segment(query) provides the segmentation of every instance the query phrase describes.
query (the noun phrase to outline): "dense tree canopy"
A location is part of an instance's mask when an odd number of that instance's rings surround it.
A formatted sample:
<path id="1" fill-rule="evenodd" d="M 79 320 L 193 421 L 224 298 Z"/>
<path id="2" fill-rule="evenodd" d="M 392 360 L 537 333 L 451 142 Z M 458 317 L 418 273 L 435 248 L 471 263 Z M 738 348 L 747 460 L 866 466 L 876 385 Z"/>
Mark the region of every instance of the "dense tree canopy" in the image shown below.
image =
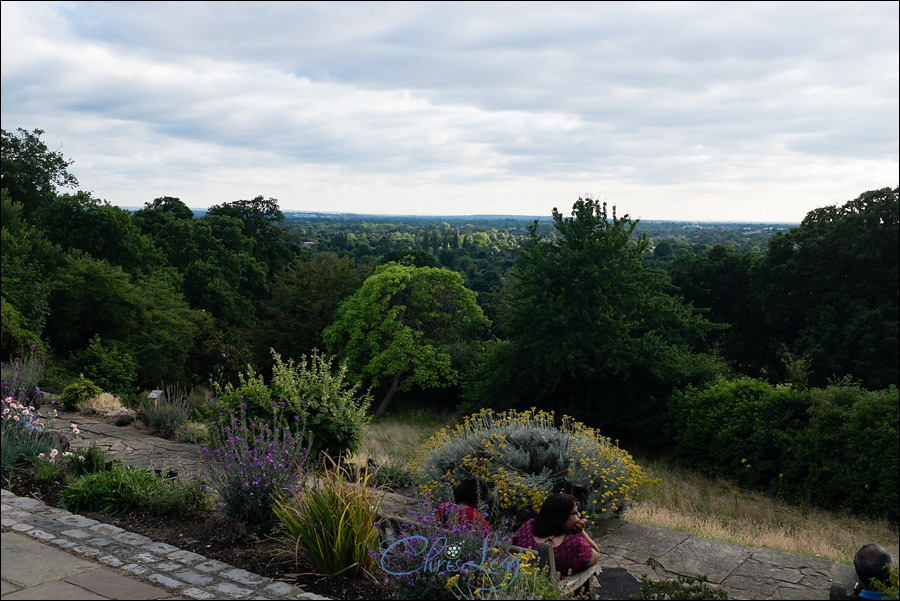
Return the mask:
<path id="1" fill-rule="evenodd" d="M 31 133 L 19 127 L 16 133 L 2 130 L 2 152 L 0 152 L 0 187 L 7 189 L 11 199 L 22 204 L 26 215 L 32 216 L 42 210 L 54 196 L 58 187 L 74 187 L 78 185 L 77 179 L 67 171 L 73 161 L 65 159 L 59 151 L 51 151 L 40 138 L 44 131 L 36 128 Z"/>
<path id="2" fill-rule="evenodd" d="M 375 387 L 389 380 L 387 391 L 375 415 L 380 418 L 398 390 L 409 390 L 414 386 L 424 389 L 455 384 L 458 376 L 458 369 L 453 360 L 453 353 L 490 324 L 475 301 L 475 293 L 465 288 L 460 274 L 444 269 L 389 263 L 377 268 L 374 274 L 365 280 L 360 289 L 340 305 L 334 323 L 326 329 L 324 335 L 328 352 L 348 361 L 349 368 L 362 376 Z"/>
<path id="3" fill-rule="evenodd" d="M 774 369 L 779 363 L 774 344 L 765 323 L 762 304 L 753 282 L 759 260 L 759 254 L 752 252 L 739 253 L 729 246 L 715 245 L 702 254 L 688 253 L 678 256 L 672 264 L 670 272 L 673 282 L 688 301 L 698 308 L 709 309 L 705 317 L 714 323 L 727 324 L 727 329 L 716 331 L 710 334 L 710 342 L 716 345 L 735 371 L 756 378 L 763 377 L 777 379 L 781 369 Z"/>
<path id="4" fill-rule="evenodd" d="M 537 234 L 537 223 L 533 224 L 520 252 L 520 263 L 511 271 L 512 287 L 503 319 L 509 343 L 496 346 L 494 355 L 473 379 L 484 382 L 473 387 L 483 403 L 494 403 L 503 398 L 514 405 L 566 410 L 607 428 L 606 435 L 625 436 L 641 433 L 652 435 L 662 399 L 671 388 L 715 371 L 715 362 L 695 352 L 711 325 L 678 297 L 670 294 L 671 287 L 664 273 L 641 264 L 647 241 L 644 236 L 631 240 L 637 222 L 607 214 L 606 205 L 590 199 L 578 199 L 569 218 L 553 210 L 557 240 L 547 240 Z"/>
<path id="5" fill-rule="evenodd" d="M 271 299 L 263 305 L 263 316 L 255 337 L 257 344 L 272 348 L 288 357 L 312 356 L 314 349 L 324 350 L 323 330 L 334 321 L 336 310 L 341 302 L 355 292 L 372 272 L 370 267 L 357 266 L 349 257 L 338 258 L 332 253 L 323 253 L 311 258 L 299 258 L 274 277 Z"/>
<path id="6" fill-rule="evenodd" d="M 900 361 L 898 353 L 898 319 L 900 287 L 900 225 L 898 221 L 898 188 L 884 188 L 864 193 L 840 207 L 828 206 L 811 211 L 798 228 L 772 238 L 756 284 L 763 300 L 765 312 L 774 341 L 789 353 L 809 360 L 811 385 L 824 386 L 829 380 L 850 375 L 872 390 L 898 384 Z"/>

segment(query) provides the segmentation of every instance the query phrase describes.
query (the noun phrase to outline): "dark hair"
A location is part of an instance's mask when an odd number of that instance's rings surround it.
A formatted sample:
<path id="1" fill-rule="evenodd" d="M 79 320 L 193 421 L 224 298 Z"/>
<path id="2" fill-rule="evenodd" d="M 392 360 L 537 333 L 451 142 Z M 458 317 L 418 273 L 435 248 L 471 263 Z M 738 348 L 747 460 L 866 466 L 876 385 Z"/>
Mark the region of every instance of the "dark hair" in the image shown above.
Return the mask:
<path id="1" fill-rule="evenodd" d="M 454 503 L 464 503 L 474 508 L 479 508 L 480 504 L 488 503 L 490 496 L 490 492 L 486 483 L 479 478 L 468 478 L 454 489 Z"/>
<path id="2" fill-rule="evenodd" d="M 888 551 L 879 545 L 873 543 L 869 543 L 860 548 L 857 552 L 854 558 L 854 567 L 861 584 L 864 589 L 871 590 L 871 581 L 878 581 L 883 583 L 887 582 L 889 567 L 893 562 L 893 559 Z"/>
<path id="3" fill-rule="evenodd" d="M 577 500 L 570 494 L 558 493 L 549 496 L 543 503 L 539 513 L 534 519 L 533 530 L 536 538 L 547 537 L 566 533 L 565 525 L 572 511 L 577 504 Z"/>

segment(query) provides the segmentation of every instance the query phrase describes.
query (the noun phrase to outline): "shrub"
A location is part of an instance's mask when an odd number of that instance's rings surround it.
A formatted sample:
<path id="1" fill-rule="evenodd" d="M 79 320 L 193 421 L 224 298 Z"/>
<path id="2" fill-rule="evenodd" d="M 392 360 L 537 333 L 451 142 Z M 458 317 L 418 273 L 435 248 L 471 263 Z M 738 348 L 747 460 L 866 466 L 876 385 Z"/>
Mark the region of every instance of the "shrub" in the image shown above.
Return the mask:
<path id="1" fill-rule="evenodd" d="M 186 391 L 175 385 L 165 387 L 165 392 L 158 399 L 143 399 L 141 406 L 141 411 L 147 421 L 148 426 L 162 437 L 168 439 L 174 439 L 194 409 Z"/>
<path id="2" fill-rule="evenodd" d="M 900 519 L 900 501 L 898 475 L 900 468 L 900 439 L 898 435 L 900 396 L 896 387 L 878 391 L 865 390 L 854 384 L 842 383 L 811 391 L 813 400 L 809 416 L 809 425 L 801 434 L 793 447 L 784 449 L 782 489 L 787 496 L 808 500 L 814 504 L 828 508 L 845 508 L 855 512 L 885 517 L 896 525 Z"/>
<path id="3" fill-rule="evenodd" d="M 21 405 L 32 406 L 37 409 L 41 408 L 43 395 L 38 386 L 43 378 L 44 368 L 43 363 L 35 353 L 33 349 L 22 357 L 16 357 L 7 362 L 0 363 L 0 398 L 11 398 Z"/>
<path id="4" fill-rule="evenodd" d="M 213 381 L 212 386 L 220 405 L 225 409 L 236 410 L 243 405 L 243 410 L 250 419 L 268 418 L 271 414 L 272 395 L 261 374 L 256 373 L 252 366 L 248 365 L 246 373 L 238 373 L 239 386 L 234 387 L 231 383 L 227 383 L 223 386 Z"/>
<path id="5" fill-rule="evenodd" d="M 76 449 L 68 459 L 66 466 L 67 473 L 73 477 L 77 478 L 86 474 L 91 474 L 111 470 L 114 464 L 118 464 L 119 460 L 113 457 L 106 451 L 98 446 L 95 441 L 92 441 L 89 447 Z"/>
<path id="6" fill-rule="evenodd" d="M 95 335 L 90 340 L 87 349 L 73 356 L 74 363 L 80 371 L 100 387 L 105 390 L 124 395 L 132 395 L 135 391 L 135 384 L 137 377 L 137 365 L 131 354 L 115 346 L 109 345 L 104 345 L 99 336 Z"/>
<path id="7" fill-rule="evenodd" d="M 547 495 L 557 492 L 565 492 L 576 497 L 585 517 L 593 526 L 601 519 L 613 517 L 630 503 L 631 492 L 647 478 L 629 454 L 595 431 L 565 415 L 560 426 L 555 426 L 553 413 L 533 410 L 518 412 L 512 410 L 498 414 L 488 408 L 467 417 L 461 425 L 439 431 L 418 450 L 410 468 L 420 491 L 444 499 L 451 498 L 452 487 L 469 477 L 479 477 L 494 484 L 490 522 L 498 524 L 505 520 L 516 524 L 536 514 Z"/>
<path id="8" fill-rule="evenodd" d="M 880 391 L 868 391 L 848 382 L 834 384 L 824 389 L 777 387 L 748 378 L 733 380 L 720 379 L 702 388 L 688 388 L 674 396 L 670 406 L 669 425 L 676 458 L 687 466 L 734 480 L 742 485 L 772 492 L 791 500 L 801 500 L 826 509 L 842 509 L 885 517 L 897 523 L 899 507 L 897 471 L 900 464 L 900 441 L 898 437 L 898 409 L 900 398 L 896 387 Z"/>
<path id="9" fill-rule="evenodd" d="M 79 379 L 65 387 L 59 398 L 60 403 L 64 409 L 71 411 L 77 410 L 78 404 L 91 398 L 100 395 L 103 391 L 90 380 L 86 379 L 83 374 L 79 374 Z"/>
<path id="10" fill-rule="evenodd" d="M 278 353 L 272 350 L 274 362 L 271 389 L 274 399 L 286 403 L 286 413 L 304 415 L 307 427 L 314 433 L 313 454 L 322 451 L 333 456 L 356 452 L 360 447 L 365 428 L 371 419 L 366 413 L 373 398 L 367 393 L 359 393 L 358 386 L 347 381 L 347 367 L 342 362 L 336 370 L 332 370 L 332 361 L 323 354 L 315 352 L 308 357 L 304 355 L 296 366 L 291 359 L 285 364 Z"/>
<path id="11" fill-rule="evenodd" d="M 236 414 L 233 408 L 210 425 L 210 444 L 202 449 L 201 454 L 208 469 L 206 473 L 218 497 L 218 507 L 227 518 L 255 525 L 264 530 L 270 528 L 273 520 L 271 492 L 282 489 L 293 490 L 302 474 L 302 469 L 308 457 L 308 437 L 303 428 L 303 422 L 298 416 L 291 427 L 282 422 L 283 407 L 276 407 L 271 424 L 262 420 L 248 422 L 246 407 L 242 405 Z"/>
<path id="12" fill-rule="evenodd" d="M 0 453 L 3 469 L 31 468 L 42 453 L 46 456 L 59 451 L 66 443 L 65 437 L 52 431 L 33 407 L 20 404 L 10 397 L 5 397 L 2 404 L 2 427 L 0 445 Z M 50 418 L 50 423 L 54 420 L 55 416 Z M 72 430 L 77 434 L 77 428 Z"/>
<path id="13" fill-rule="evenodd" d="M 675 394 L 670 405 L 669 434 L 675 445 L 675 452 L 680 462 L 707 473 L 729 478 L 746 487 L 777 489 L 784 470 L 783 458 L 786 450 L 796 447 L 796 437 L 807 426 L 812 399 L 808 393 L 787 387 L 774 387 L 764 382 L 746 377 L 730 380 L 722 377 L 702 388 L 687 387 L 684 391 Z"/>
<path id="14" fill-rule="evenodd" d="M 179 440 L 186 443 L 197 443 L 209 441 L 209 430 L 206 424 L 187 420 L 178 433 Z"/>
<path id="15" fill-rule="evenodd" d="M 277 494 L 273 510 L 283 533 L 281 537 L 287 548 L 293 552 L 295 564 L 299 566 L 301 560 L 319 574 L 355 577 L 372 573 L 376 563 L 377 532 L 375 528 L 381 496 L 369 488 L 371 475 L 366 468 L 346 469 L 326 456 L 322 472 L 302 480 L 302 487 L 289 496 Z"/>
<path id="16" fill-rule="evenodd" d="M 160 515 L 182 515 L 188 511 L 205 508 L 206 502 L 202 481 L 195 477 L 183 482 L 179 480 L 167 480 L 157 476 L 149 466 L 140 468 L 119 465 L 110 470 L 86 474 L 71 481 L 60 494 L 60 505 L 70 511 L 99 511 L 116 514 L 145 510 Z"/>
<path id="17" fill-rule="evenodd" d="M 271 419 L 273 402 L 284 407 L 284 411 L 289 417 L 302 416 L 308 429 L 314 433 L 311 456 L 321 451 L 334 456 L 359 450 L 365 428 L 370 419 L 366 412 L 372 400 L 368 393 L 360 393 L 357 386 L 348 382 L 346 365 L 342 364 L 335 370 L 326 355 L 315 352 L 309 357 L 303 356 L 297 365 L 291 359 L 284 363 L 279 354 L 271 350 L 274 361 L 271 385 L 266 385 L 263 377 L 248 366 L 246 374 L 239 374 L 239 387 L 214 385 L 222 405 L 230 409 L 236 409 L 242 404 L 246 406 L 247 415 L 256 419 Z"/>

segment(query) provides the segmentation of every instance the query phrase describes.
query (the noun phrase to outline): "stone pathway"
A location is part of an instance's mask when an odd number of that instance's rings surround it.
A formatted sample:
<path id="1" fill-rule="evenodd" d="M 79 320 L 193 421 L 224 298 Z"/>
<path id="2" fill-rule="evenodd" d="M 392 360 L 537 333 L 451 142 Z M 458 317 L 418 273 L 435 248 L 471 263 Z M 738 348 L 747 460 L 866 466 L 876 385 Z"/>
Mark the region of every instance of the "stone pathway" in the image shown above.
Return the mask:
<path id="1" fill-rule="evenodd" d="M 164 474 L 171 470 L 177 471 L 179 476 L 187 476 L 199 474 L 202 470 L 200 451 L 202 445 L 177 442 L 154 436 L 127 426 L 119 427 L 96 418 L 85 416 L 75 413 L 59 412 L 54 427 L 59 430 L 71 434 L 68 424 L 75 423 L 80 431 L 80 435 L 76 437 L 69 436 L 71 449 L 86 448 L 93 443 L 121 460 L 123 464 L 133 466 L 150 466 L 162 470 Z"/>
<path id="2" fill-rule="evenodd" d="M 222 562 L 132 533 L 117 527 L 49 506 L 36 499 L 17 496 L 6 490 L 2 490 L 3 565 L 3 598 L 20 599 L 55 598 L 29 594 L 29 581 L 33 571 L 52 575 L 56 566 L 50 553 L 24 545 L 9 533 L 20 533 L 56 548 L 117 570 L 130 580 L 105 584 L 117 588 L 116 594 L 105 591 L 103 582 L 95 582 L 89 590 L 103 598 L 161 598 L 132 595 L 129 591 L 147 588 L 141 584 L 145 581 L 169 591 L 184 599 L 289 599 L 322 600 L 327 598 L 303 590 L 288 583 L 261 576 Z"/>
<path id="3" fill-rule="evenodd" d="M 707 575 L 710 584 L 725 590 L 731 599 L 828 599 L 832 581 L 851 586 L 857 581 L 853 567 L 766 549 L 751 548 L 690 535 L 686 533 L 623 522 L 621 526 L 595 539 L 602 551 L 601 565 L 621 567 L 637 578 L 644 574 L 655 580 L 673 580 L 679 575 L 696 577 L 701 574 Z M 652 556 L 658 563 L 656 570 L 646 565 L 646 559 Z"/>

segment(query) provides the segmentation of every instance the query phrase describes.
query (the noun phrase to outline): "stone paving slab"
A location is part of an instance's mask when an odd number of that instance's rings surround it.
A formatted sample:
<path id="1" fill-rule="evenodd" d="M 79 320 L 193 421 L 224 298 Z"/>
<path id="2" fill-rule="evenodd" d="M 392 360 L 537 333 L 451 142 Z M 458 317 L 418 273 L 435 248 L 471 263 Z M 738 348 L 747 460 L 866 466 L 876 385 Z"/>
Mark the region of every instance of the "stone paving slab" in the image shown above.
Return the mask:
<path id="1" fill-rule="evenodd" d="M 115 527 L 79 517 L 29 498 L 19 497 L 3 489 L 0 505 L 3 518 L 3 599 L 166 599 L 170 598 L 219 599 L 254 597 L 264 599 L 325 599 L 286 582 L 278 582 L 266 577 Z M 60 551 L 47 561 L 48 546 Z M 72 528 L 72 523 L 80 522 L 84 529 Z M 105 570 L 101 579 L 97 570 Z M 85 540 L 87 533 L 95 538 Z M 14 536 L 13 531 L 25 536 Z"/>

